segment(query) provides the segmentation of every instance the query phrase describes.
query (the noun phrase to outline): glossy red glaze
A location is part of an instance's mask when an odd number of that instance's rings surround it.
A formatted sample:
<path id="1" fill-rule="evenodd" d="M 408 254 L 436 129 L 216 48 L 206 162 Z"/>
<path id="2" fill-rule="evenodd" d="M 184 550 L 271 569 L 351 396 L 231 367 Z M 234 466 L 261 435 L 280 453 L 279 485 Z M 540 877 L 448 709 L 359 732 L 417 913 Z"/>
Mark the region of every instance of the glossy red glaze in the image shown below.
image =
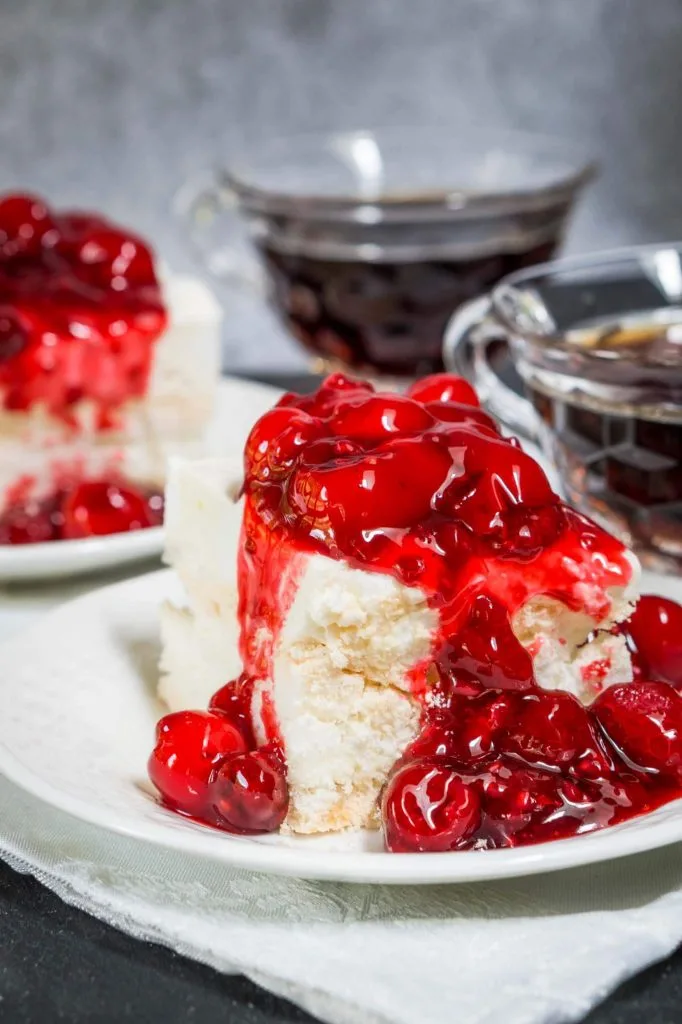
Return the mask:
<path id="1" fill-rule="evenodd" d="M 116 412 L 126 401 L 143 396 L 147 388 L 154 343 L 166 326 L 167 318 L 149 247 L 138 237 L 111 224 L 99 215 L 51 211 L 40 198 L 28 195 L 8 195 L 0 198 L 0 406 L 9 411 L 25 411 L 38 405 L 76 427 L 75 405 L 86 400 L 94 405 L 102 430 L 116 425 Z"/>
<path id="2" fill-rule="evenodd" d="M 159 492 L 142 489 L 117 479 L 97 479 L 78 483 L 69 479 L 56 486 L 51 494 L 38 500 L 18 495 L 0 516 L 0 545 L 16 545 L 101 536 L 158 526 L 163 522 L 163 497 Z"/>

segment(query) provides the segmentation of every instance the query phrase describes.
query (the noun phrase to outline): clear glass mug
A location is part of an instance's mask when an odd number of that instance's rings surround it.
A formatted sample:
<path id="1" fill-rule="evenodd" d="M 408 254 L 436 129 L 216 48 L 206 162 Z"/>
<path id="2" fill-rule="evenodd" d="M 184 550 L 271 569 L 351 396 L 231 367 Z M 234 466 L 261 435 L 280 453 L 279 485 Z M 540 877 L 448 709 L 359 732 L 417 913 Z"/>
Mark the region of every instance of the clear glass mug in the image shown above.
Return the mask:
<path id="1" fill-rule="evenodd" d="M 267 295 L 287 328 L 314 357 L 317 369 L 340 365 L 377 378 L 409 379 L 442 368 L 442 337 L 449 315 L 461 303 L 483 293 L 508 272 L 549 258 L 560 243 L 576 197 L 595 172 L 592 164 L 579 160 L 563 142 L 527 134 L 427 128 L 395 129 L 301 136 L 275 140 L 244 150 L 228 167 L 182 189 L 177 205 L 213 276 Z M 245 233 L 233 215 L 238 211 Z"/>
<path id="2" fill-rule="evenodd" d="M 678 243 L 639 247 L 552 262 L 505 277 L 489 294 L 459 309 L 446 330 L 444 357 L 447 367 L 471 377 L 488 409 L 512 431 L 539 444 L 557 468 L 566 498 L 633 547 L 650 568 L 673 572 L 682 571 L 682 246 Z"/>

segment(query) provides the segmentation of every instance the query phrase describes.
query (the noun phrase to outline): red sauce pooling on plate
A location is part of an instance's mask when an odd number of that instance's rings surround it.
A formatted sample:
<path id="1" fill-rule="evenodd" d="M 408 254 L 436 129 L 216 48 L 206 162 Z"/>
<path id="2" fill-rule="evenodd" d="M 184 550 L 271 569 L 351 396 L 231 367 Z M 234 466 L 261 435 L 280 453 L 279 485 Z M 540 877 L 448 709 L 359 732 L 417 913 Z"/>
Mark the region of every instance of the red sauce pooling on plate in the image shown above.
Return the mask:
<path id="1" fill-rule="evenodd" d="M 0 514 L 0 545 L 21 545 L 60 540 L 69 540 L 127 532 L 161 525 L 163 518 L 163 494 L 151 489 L 143 489 L 117 478 L 104 478 L 76 481 L 65 480 L 47 496 L 37 499 L 30 496 L 33 482 L 29 477 L 16 484 L 6 510 Z"/>
<path id="2" fill-rule="evenodd" d="M 416 383 L 406 397 L 374 393 L 372 387 L 335 374 L 312 396 L 287 395 L 254 426 L 245 450 L 245 507 L 239 571 L 244 687 L 254 678 L 271 678 L 272 650 L 295 592 L 298 568 L 295 553 L 317 552 L 365 570 L 391 574 L 406 585 L 422 588 L 441 622 L 431 656 L 413 672 L 412 689 L 422 706 L 421 733 L 395 768 L 383 794 L 382 813 L 387 848 L 396 851 L 433 851 L 510 846 L 584 833 L 642 813 L 682 794 L 682 698 L 669 683 L 645 681 L 607 689 L 589 709 L 568 693 L 544 691 L 536 685 L 531 656 L 513 634 L 512 619 L 532 598 L 551 597 L 599 622 L 609 615 L 607 588 L 628 584 L 632 570 L 622 544 L 558 500 L 540 467 L 511 439 L 503 438 L 465 382 L 442 374 Z M 204 819 L 229 830 L 244 830 L 244 816 L 237 829 L 219 810 L 218 774 L 234 774 L 213 765 L 204 778 Z M 254 770 L 244 778 L 259 779 L 282 814 L 281 790 Z M 274 714 L 264 721 L 272 751 L 280 746 Z M 149 764 L 153 780 L 160 776 L 154 753 Z M 264 814 L 254 817 L 254 831 L 263 829 Z"/>
<path id="3" fill-rule="evenodd" d="M 143 396 L 147 388 L 154 343 L 166 326 L 167 318 L 150 250 L 140 238 L 97 215 L 70 211 L 54 212 L 36 195 L 14 194 L 0 197 L 0 408 L 9 412 L 26 411 L 40 405 L 51 414 L 75 425 L 74 407 L 84 400 L 94 404 L 99 429 L 116 426 L 116 411 L 128 400 Z"/>

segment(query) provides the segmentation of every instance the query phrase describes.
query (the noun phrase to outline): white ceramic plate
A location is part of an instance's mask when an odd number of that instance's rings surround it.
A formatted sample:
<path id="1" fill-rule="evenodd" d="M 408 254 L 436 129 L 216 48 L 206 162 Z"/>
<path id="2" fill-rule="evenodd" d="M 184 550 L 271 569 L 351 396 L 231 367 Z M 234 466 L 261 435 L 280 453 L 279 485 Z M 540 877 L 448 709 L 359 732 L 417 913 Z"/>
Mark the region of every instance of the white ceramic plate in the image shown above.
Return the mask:
<path id="1" fill-rule="evenodd" d="M 0 581 L 42 579 L 69 576 L 108 568 L 159 556 L 163 547 L 163 529 L 159 527 L 146 530 L 95 538 L 16 546 L 0 545 Z M 232 456 L 241 454 L 245 440 L 254 421 L 270 407 L 281 393 L 279 389 L 234 378 L 224 378 L 219 385 L 215 414 L 208 433 L 207 444 L 208 453 Z"/>
<path id="2" fill-rule="evenodd" d="M 380 837 L 374 833 L 341 834 L 327 837 L 234 837 L 190 822 L 158 806 L 146 777 L 146 762 L 153 743 L 154 723 L 162 711 L 155 698 L 158 653 L 157 622 L 159 602 L 177 595 L 178 586 L 171 571 L 162 571 L 96 591 L 60 607 L 0 649 L 0 772 L 42 800 L 91 824 L 141 840 L 244 868 L 298 877 L 357 882 L 420 884 L 491 879 L 557 870 L 624 856 L 682 840 L 682 800 L 671 803 L 648 816 L 586 836 L 513 850 L 435 854 L 388 854 L 381 850 Z M 667 581 L 666 592 L 680 596 L 680 581 Z M 658 589 L 658 581 L 648 580 L 645 589 Z"/>

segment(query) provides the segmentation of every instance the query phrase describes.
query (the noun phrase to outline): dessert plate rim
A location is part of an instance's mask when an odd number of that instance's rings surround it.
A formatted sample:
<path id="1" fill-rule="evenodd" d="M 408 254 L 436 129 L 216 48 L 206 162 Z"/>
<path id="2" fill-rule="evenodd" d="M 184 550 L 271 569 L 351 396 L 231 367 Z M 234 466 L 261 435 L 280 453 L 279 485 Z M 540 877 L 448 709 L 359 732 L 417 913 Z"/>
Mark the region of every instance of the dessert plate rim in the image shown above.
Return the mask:
<path id="1" fill-rule="evenodd" d="M 464 883 L 522 876 L 574 868 L 653 850 L 682 840 L 682 800 L 674 801 L 646 816 L 588 835 L 508 850 L 421 854 L 391 854 L 357 847 L 367 838 L 349 833 L 322 837 L 235 837 L 186 820 L 158 805 L 144 779 L 142 751 L 151 752 L 154 717 L 163 712 L 151 692 L 152 681 L 128 660 L 126 668 L 116 671 L 117 641 L 124 626 L 137 643 L 155 643 L 154 626 L 159 602 L 180 592 L 172 571 L 163 570 L 95 590 L 57 608 L 0 647 L 0 700 L 11 712 L 0 719 L 0 773 L 43 802 L 94 827 L 181 854 L 209 859 L 216 865 L 313 880 L 384 884 L 425 884 Z M 91 796 L 86 793 L 78 761 L 62 766 L 72 756 L 64 752 L 78 737 L 68 734 L 71 714 L 87 727 L 89 707 L 113 697 L 114 705 L 96 728 L 113 729 L 110 720 L 126 721 L 126 743 L 134 733 L 138 736 L 136 754 L 124 752 L 119 733 L 108 737 L 108 749 L 96 748 L 104 766 Z M 106 666 L 102 694 L 92 689 L 92 659 Z M 40 728 L 39 715 L 58 725 L 57 730 Z M 74 652 L 74 637 L 88 638 Z M 107 785 L 116 799 L 107 806 Z M 674 589 L 682 592 L 682 581 L 675 580 Z"/>
<path id="2" fill-rule="evenodd" d="M 22 580 L 28 581 L 78 575 L 158 557 L 163 550 L 164 532 L 161 526 L 131 532 L 76 540 L 63 540 L 36 544 L 12 546 L 0 544 L 0 583 Z M 218 383 L 214 415 L 208 431 L 207 455 L 241 456 L 245 439 L 244 426 L 251 423 L 282 394 L 282 390 L 273 386 L 229 375 L 223 375 Z M 230 418 L 234 413 L 234 401 L 243 396 L 244 415 L 240 430 L 235 431 L 235 444 L 225 443 L 225 438 L 231 438 Z M 251 401 L 263 398 L 263 408 L 252 412 Z"/>

